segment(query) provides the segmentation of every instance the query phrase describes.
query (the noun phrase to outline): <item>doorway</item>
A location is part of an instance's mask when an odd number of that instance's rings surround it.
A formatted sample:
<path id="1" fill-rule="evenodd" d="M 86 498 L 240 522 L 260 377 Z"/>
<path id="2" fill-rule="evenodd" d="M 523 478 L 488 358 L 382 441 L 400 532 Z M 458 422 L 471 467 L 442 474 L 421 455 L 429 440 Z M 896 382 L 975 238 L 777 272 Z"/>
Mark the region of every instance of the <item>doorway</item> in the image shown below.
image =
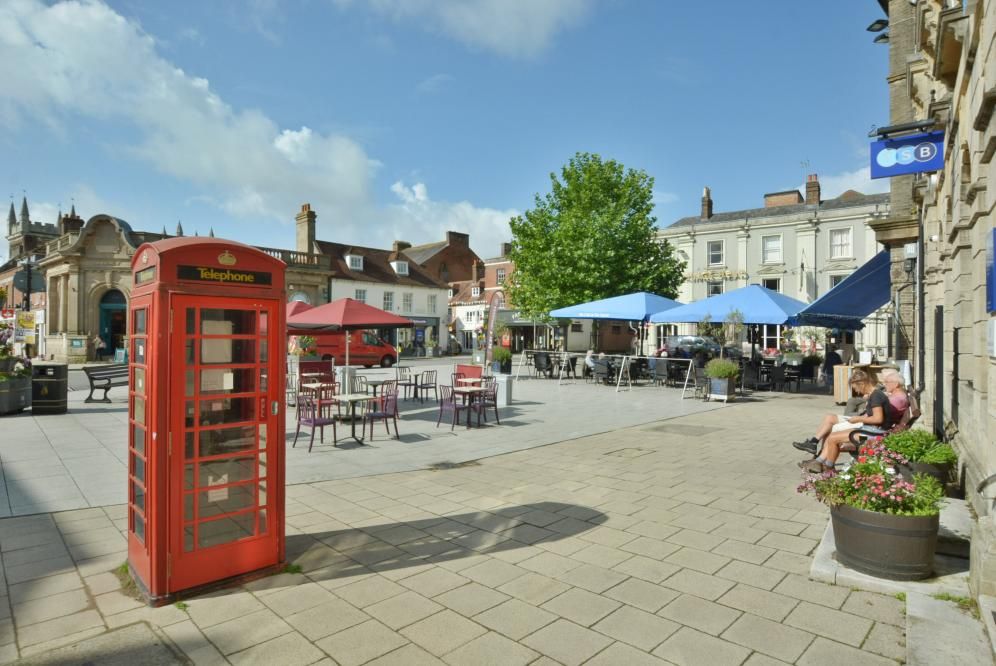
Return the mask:
<path id="1" fill-rule="evenodd" d="M 102 296 L 99 306 L 99 330 L 98 335 L 103 344 L 103 350 L 97 349 L 97 355 L 113 355 L 116 349 L 124 349 L 124 337 L 126 333 L 126 313 L 127 303 L 124 294 L 116 289 L 110 289 Z"/>

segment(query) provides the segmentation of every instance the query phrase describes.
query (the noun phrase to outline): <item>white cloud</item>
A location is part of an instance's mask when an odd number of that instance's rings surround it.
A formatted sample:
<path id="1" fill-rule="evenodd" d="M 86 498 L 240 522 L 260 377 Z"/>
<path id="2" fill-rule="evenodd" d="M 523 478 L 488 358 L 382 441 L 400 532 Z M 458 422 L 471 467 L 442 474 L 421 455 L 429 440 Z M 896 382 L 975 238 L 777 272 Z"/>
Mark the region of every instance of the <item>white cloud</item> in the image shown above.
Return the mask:
<path id="1" fill-rule="evenodd" d="M 80 115 L 132 130 L 138 141 L 117 151 L 200 189 L 199 197 L 232 215 L 290 222 L 302 202 L 311 202 L 319 214 L 319 237 L 380 246 L 402 236 L 416 243 L 437 240 L 441 229 L 485 232 L 499 212 L 462 202 L 452 204 L 430 201 L 421 183 L 409 188 L 412 201 L 386 209 L 393 229 L 382 224 L 385 210 L 374 205 L 371 180 L 380 164 L 349 136 L 320 133 L 309 128 L 283 129 L 261 111 L 234 109 L 212 90 L 209 82 L 181 70 L 158 54 L 154 38 L 98 0 L 72 0 L 48 6 L 37 0 L 1 0 L 0 5 L 0 128 L 14 128 L 20 124 L 40 121 L 65 132 Z M 87 208 L 78 202 L 77 209 L 88 216 L 99 211 L 124 217 L 120 210 Z M 277 228 L 268 244 L 286 246 L 290 237 Z M 253 6 L 264 11 L 272 5 L 262 0 Z M 475 228 L 454 226 L 466 222 Z M 137 229 L 146 226 L 136 219 Z"/>
<path id="2" fill-rule="evenodd" d="M 391 185 L 391 191 L 397 196 L 399 203 L 388 207 L 385 216 L 386 221 L 393 234 L 393 239 L 413 241 L 413 231 L 420 231 L 423 239 L 442 240 L 448 230 L 460 231 L 469 234 L 473 249 L 483 258 L 499 255 L 499 244 L 512 240 L 509 219 L 520 213 L 513 209 L 501 210 L 477 207 L 466 201 L 452 203 L 431 200 L 425 185 L 419 181 L 410 187 L 399 181 Z"/>
<path id="3" fill-rule="evenodd" d="M 425 94 L 438 92 L 447 86 L 454 79 L 450 74 L 440 73 L 431 76 L 423 80 L 416 85 L 417 92 Z"/>
<path id="4" fill-rule="evenodd" d="M 340 7 L 355 5 L 371 8 L 378 13 L 397 21 L 414 19 L 434 31 L 442 32 L 470 47 L 487 50 L 506 56 L 523 57 L 535 56 L 547 47 L 557 32 L 575 26 L 586 17 L 592 6 L 591 0 L 369 0 L 358 4 L 351 0 L 333 0 Z"/>
<path id="5" fill-rule="evenodd" d="M 655 189 L 652 193 L 653 203 L 659 206 L 668 205 L 676 202 L 680 199 L 677 193 L 661 191 Z"/>
<path id="6" fill-rule="evenodd" d="M 889 193 L 890 185 L 889 179 L 870 179 L 870 167 L 865 166 L 852 171 L 845 171 L 837 174 L 825 175 L 820 175 L 819 179 L 821 187 L 821 198 L 825 200 L 835 198 L 849 190 L 853 190 L 863 194 Z M 796 187 L 801 192 L 805 193 L 805 182 Z"/>

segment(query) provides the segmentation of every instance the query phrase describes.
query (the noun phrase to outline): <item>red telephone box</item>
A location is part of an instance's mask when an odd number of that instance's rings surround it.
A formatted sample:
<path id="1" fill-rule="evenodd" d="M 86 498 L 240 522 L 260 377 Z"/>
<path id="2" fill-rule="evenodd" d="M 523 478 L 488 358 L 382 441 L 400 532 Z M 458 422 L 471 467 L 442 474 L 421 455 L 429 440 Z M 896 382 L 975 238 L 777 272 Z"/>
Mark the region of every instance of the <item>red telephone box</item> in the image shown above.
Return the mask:
<path id="1" fill-rule="evenodd" d="M 284 561 L 284 377 L 286 353 L 284 263 L 252 247 L 228 241 L 183 237 L 143 244 L 132 259 L 133 287 L 130 303 L 129 471 L 128 564 L 151 604 L 165 603 L 179 592 L 278 565 Z"/>

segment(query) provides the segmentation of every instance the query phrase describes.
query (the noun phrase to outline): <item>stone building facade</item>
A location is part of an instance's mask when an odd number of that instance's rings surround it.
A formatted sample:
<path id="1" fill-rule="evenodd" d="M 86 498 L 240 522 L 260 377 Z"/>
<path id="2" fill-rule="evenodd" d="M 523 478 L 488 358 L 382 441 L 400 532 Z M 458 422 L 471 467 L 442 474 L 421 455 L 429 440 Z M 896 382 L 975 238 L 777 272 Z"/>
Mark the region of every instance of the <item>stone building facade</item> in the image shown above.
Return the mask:
<path id="1" fill-rule="evenodd" d="M 987 185 L 996 181 L 996 116 L 996 3 L 989 1 L 956 2 L 891 0 L 887 5 L 890 28 L 890 118 L 893 123 L 932 119 L 945 133 L 945 169 L 935 174 L 892 178 L 892 192 L 909 213 L 907 237 L 920 238 L 923 267 L 922 324 L 916 341 L 923 358 L 923 372 L 918 375 L 924 425 L 952 442 L 958 452 L 966 495 L 979 517 L 972 535 L 970 586 L 974 594 L 996 595 L 996 442 L 996 312 L 987 310 L 985 288 L 993 286 L 992 249 L 996 219 L 993 214 L 994 198 Z"/>
<path id="2" fill-rule="evenodd" d="M 753 284 L 758 284 L 805 302 L 813 302 L 873 257 L 880 249 L 870 225 L 890 215 L 889 194 L 866 195 L 850 190 L 833 199 L 822 200 L 819 178 L 814 174 L 807 177 L 805 197 L 796 189 L 765 194 L 762 208 L 716 213 L 710 188 L 704 188 L 699 215 L 682 218 L 658 232 L 658 238 L 672 243 L 678 257 L 686 263 L 686 277 L 676 300 L 685 303 Z M 844 341 L 859 349 L 872 349 L 881 357 L 891 356 L 889 313 L 881 310 L 866 320 L 864 329 Z M 760 331 L 762 339 L 757 342 L 765 347 L 778 347 L 783 334 L 782 327 L 766 326 Z M 691 333 L 693 325 L 680 325 L 678 333 Z"/>

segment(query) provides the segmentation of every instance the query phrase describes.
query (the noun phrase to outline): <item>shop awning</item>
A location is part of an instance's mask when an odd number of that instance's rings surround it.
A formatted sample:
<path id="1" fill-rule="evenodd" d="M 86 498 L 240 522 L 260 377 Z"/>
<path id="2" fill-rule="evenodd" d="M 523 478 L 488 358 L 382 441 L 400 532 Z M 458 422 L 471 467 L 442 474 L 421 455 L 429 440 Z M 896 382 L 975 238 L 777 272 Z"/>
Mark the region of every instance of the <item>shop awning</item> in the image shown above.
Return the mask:
<path id="1" fill-rule="evenodd" d="M 796 325 L 807 325 L 852 330 L 857 330 L 864 327 L 863 319 L 890 301 L 891 289 L 890 264 L 889 251 L 883 250 L 823 296 L 799 312 L 796 318 Z"/>

